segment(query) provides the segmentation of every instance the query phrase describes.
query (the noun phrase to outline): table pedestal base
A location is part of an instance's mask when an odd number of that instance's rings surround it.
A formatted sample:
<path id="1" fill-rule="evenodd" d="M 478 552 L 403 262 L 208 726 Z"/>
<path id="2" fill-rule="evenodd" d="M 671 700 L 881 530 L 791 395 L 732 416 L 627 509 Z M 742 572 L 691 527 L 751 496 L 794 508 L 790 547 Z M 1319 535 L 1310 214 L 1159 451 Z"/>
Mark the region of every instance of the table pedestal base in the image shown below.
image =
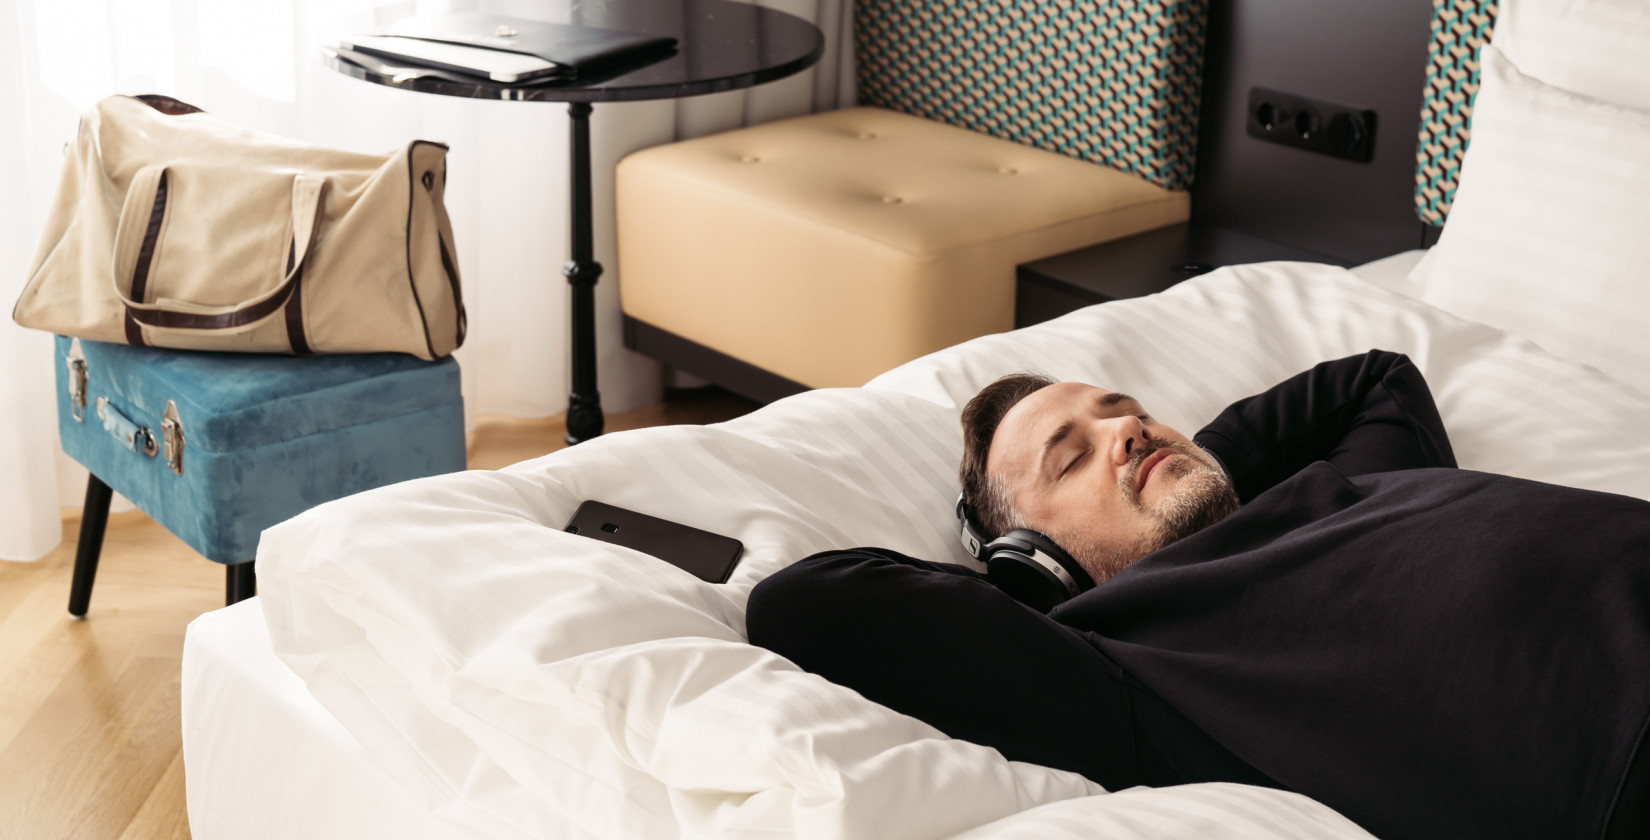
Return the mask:
<path id="1" fill-rule="evenodd" d="M 589 130 L 590 102 L 576 102 L 569 105 L 571 182 L 571 259 L 562 270 L 571 291 L 571 347 L 572 381 L 567 418 L 566 443 L 573 445 L 600 435 L 604 426 L 597 381 L 595 337 L 594 288 L 602 272 L 602 266 L 594 260 L 593 249 Z"/>

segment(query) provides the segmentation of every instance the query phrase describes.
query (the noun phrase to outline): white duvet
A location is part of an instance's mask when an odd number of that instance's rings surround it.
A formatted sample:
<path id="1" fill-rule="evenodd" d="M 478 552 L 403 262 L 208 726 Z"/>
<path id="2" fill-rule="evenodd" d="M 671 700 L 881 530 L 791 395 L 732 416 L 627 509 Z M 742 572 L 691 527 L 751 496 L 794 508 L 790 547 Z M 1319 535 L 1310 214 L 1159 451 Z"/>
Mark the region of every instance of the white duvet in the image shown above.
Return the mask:
<path id="1" fill-rule="evenodd" d="M 1190 435 L 1227 404 L 1321 361 L 1378 347 L 1408 353 L 1428 376 L 1462 466 L 1650 498 L 1650 398 L 1502 332 L 1452 317 L 1326 266 L 1280 263 L 1224 269 L 1159 295 L 1091 308 L 1035 328 L 980 339 L 900 367 L 860 389 L 810 391 L 726 424 L 622 432 L 497 472 L 472 472 L 408 483 L 327 504 L 265 533 L 258 557 L 263 606 L 276 651 L 390 775 L 458 836 L 652 838 L 687 836 L 839 838 L 1029 837 L 1334 838 L 1368 836 L 1326 807 L 1298 795 L 1230 784 L 1106 792 L 1075 774 L 1015 762 L 880 706 L 744 642 L 743 604 L 754 584 L 789 563 L 823 549 L 877 544 L 927 559 L 965 562 L 953 523 L 960 407 L 980 386 L 1006 371 L 1032 369 L 1134 393 L 1161 419 Z M 728 585 L 708 585 L 656 559 L 560 531 L 582 499 L 597 499 L 740 538 L 746 552 Z"/>

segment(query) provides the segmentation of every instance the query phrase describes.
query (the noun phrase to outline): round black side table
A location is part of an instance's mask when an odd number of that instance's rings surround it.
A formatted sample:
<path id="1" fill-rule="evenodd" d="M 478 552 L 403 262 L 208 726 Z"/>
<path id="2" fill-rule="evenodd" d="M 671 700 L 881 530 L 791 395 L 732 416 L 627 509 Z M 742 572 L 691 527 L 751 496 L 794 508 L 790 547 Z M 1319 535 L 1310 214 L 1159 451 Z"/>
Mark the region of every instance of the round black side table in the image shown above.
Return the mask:
<path id="1" fill-rule="evenodd" d="M 507 85 L 440 71 L 403 66 L 344 49 L 323 48 L 323 59 L 329 68 L 363 81 L 416 92 L 469 98 L 569 103 L 571 184 L 571 256 L 563 270 L 572 294 L 571 345 L 572 376 L 566 441 L 573 445 L 601 434 L 604 424 L 598 389 L 595 341 L 594 287 L 603 269 L 593 256 L 589 134 L 591 103 L 676 98 L 745 88 L 790 76 L 813 65 L 823 53 L 825 39 L 817 27 L 792 15 L 733 0 L 574 0 L 553 4 L 541 17 L 544 21 L 676 38 L 675 54 L 646 65 L 582 79 Z"/>

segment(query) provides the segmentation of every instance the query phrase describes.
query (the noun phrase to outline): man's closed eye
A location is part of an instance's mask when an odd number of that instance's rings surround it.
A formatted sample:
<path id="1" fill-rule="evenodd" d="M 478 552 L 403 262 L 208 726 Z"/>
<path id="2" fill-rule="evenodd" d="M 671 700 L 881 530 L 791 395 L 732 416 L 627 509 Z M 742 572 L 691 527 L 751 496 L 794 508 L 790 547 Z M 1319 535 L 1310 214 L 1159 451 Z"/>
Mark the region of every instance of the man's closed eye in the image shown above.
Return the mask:
<path id="1" fill-rule="evenodd" d="M 1067 463 L 1060 473 L 1061 478 L 1065 477 L 1075 466 L 1079 462 L 1092 450 L 1085 449 Z"/>

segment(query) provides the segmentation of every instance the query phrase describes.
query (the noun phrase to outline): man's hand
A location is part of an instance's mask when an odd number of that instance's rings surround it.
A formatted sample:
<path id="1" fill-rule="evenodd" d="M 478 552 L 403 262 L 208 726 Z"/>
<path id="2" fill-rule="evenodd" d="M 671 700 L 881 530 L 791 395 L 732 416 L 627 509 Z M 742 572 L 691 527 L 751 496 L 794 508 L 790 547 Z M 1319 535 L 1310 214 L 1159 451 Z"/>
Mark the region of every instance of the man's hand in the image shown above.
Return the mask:
<path id="1" fill-rule="evenodd" d="M 1412 468 L 1457 466 L 1446 432 L 1424 377 L 1405 354 L 1373 349 L 1369 353 L 1320 364 L 1257 395 L 1235 402 L 1193 439 L 1218 457 L 1229 472 L 1240 501 L 1245 503 L 1316 461 L 1327 461 L 1349 476 Z"/>

